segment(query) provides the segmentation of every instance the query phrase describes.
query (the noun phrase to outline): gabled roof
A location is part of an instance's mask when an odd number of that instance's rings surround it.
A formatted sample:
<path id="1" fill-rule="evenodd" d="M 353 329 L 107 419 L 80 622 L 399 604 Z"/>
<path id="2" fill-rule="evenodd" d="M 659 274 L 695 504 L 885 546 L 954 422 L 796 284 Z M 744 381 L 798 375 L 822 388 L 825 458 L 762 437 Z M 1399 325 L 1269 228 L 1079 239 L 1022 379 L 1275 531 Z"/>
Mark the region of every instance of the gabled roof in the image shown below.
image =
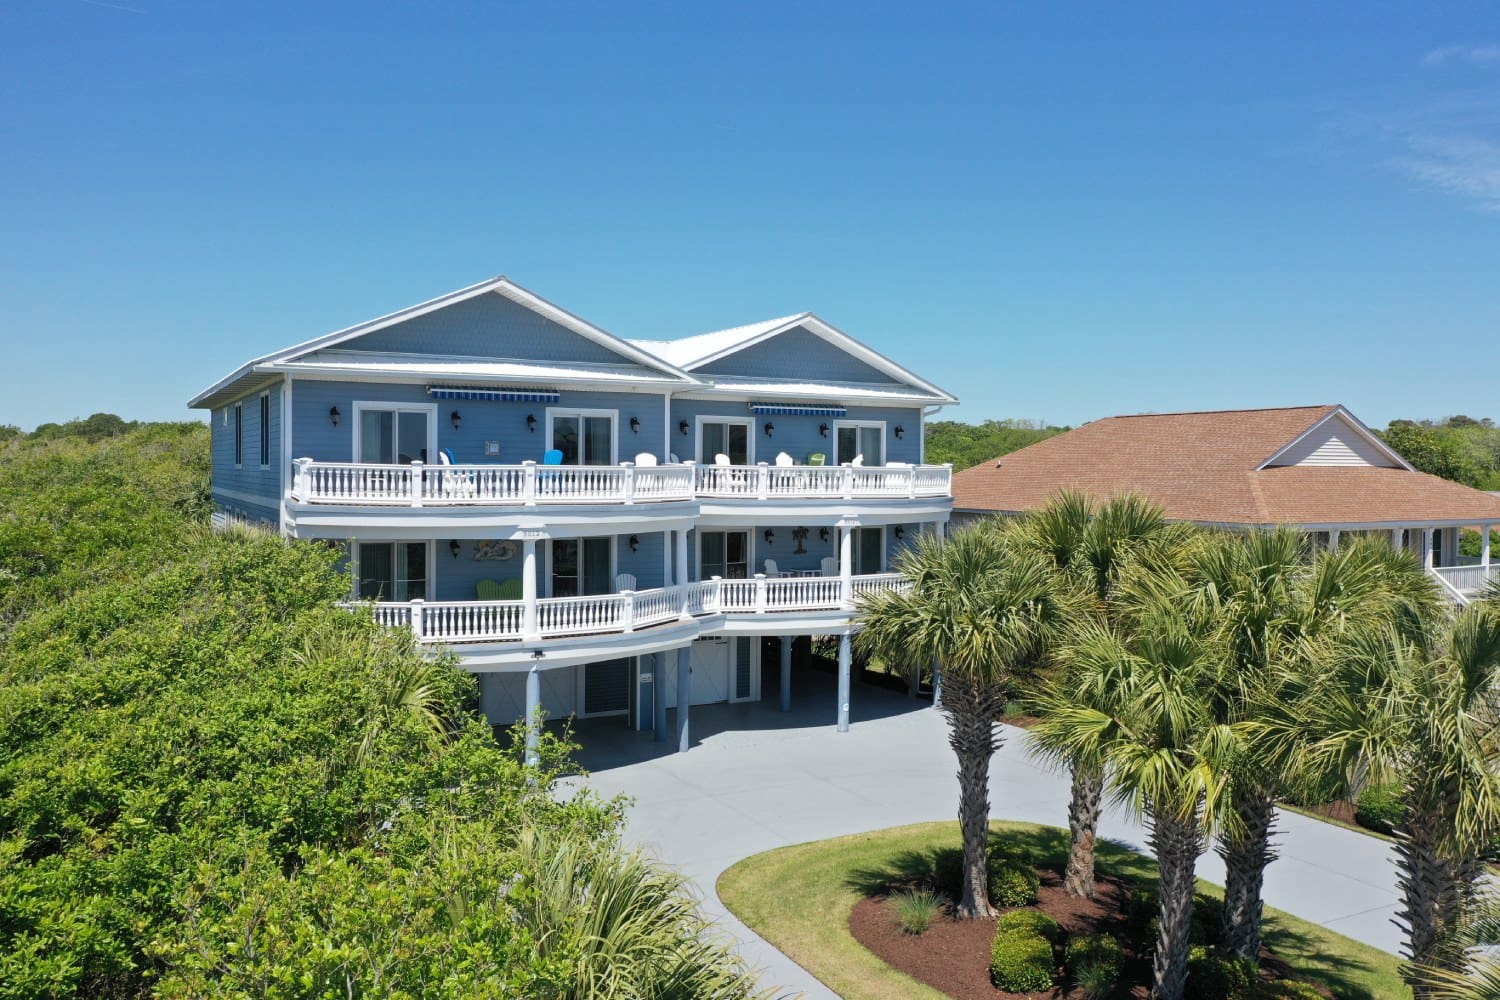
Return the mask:
<path id="1" fill-rule="evenodd" d="M 955 403 L 956 397 L 858 341 L 810 312 L 801 313 L 668 341 L 633 340 L 635 345 L 677 365 L 688 372 L 695 372 L 707 365 L 791 330 L 801 328 L 830 343 L 867 365 L 918 391 L 901 395 L 904 400 L 914 395 L 934 403 Z M 699 376 L 728 390 L 728 383 L 734 383 L 736 392 L 745 388 L 756 392 L 761 386 L 772 387 L 777 383 L 773 380 L 751 379 L 739 376 L 723 376 L 711 379 Z M 821 387 L 841 392 L 853 385 Z"/>
<path id="2" fill-rule="evenodd" d="M 954 475 L 955 508 L 961 510 L 1017 512 L 1043 507 L 1060 489 L 1075 489 L 1101 499 L 1127 492 L 1139 493 L 1163 506 L 1171 519 L 1221 525 L 1377 525 L 1500 522 L 1500 500 L 1473 489 L 1415 471 L 1399 455 L 1380 445 L 1395 461 L 1395 467 L 1274 465 L 1276 458 L 1333 418 L 1379 440 L 1342 406 L 1326 406 L 1125 416 L 1101 419 Z"/>
<path id="3" fill-rule="evenodd" d="M 248 362 L 191 399 L 189 407 L 209 406 L 267 380 L 270 374 L 287 370 L 306 356 L 481 295 L 495 293 L 529 309 L 564 328 L 621 356 L 621 360 L 660 373 L 676 384 L 699 385 L 700 381 L 669 362 L 572 314 L 501 275 L 424 302 L 260 357 Z M 484 377 L 483 371 L 476 370 L 459 374 Z M 444 376 L 455 374 L 450 368 Z"/>

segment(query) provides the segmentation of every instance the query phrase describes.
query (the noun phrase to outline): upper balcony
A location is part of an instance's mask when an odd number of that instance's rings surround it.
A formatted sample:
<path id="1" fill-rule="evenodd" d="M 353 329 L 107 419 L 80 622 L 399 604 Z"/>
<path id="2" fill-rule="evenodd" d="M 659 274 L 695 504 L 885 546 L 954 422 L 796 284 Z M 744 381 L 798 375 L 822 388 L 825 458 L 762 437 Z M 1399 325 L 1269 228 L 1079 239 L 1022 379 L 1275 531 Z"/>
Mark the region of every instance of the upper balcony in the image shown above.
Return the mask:
<path id="1" fill-rule="evenodd" d="M 532 461 L 516 465 L 467 464 L 442 466 L 325 462 L 297 459 L 289 498 L 301 504 L 391 507 L 531 507 L 553 505 L 626 505 L 703 500 L 736 503 L 774 501 L 842 500 L 945 500 L 950 499 L 952 470 L 950 465 L 819 466 L 725 465 L 700 466 L 694 463 L 663 465 L 540 465 Z"/>

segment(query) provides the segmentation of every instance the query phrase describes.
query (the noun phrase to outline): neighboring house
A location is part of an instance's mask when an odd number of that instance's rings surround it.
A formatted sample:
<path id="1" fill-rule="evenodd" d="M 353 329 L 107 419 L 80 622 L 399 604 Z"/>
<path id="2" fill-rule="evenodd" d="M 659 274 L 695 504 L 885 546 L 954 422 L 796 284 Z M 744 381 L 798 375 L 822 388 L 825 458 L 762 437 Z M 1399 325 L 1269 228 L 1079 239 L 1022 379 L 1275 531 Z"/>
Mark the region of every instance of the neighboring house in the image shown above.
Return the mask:
<path id="1" fill-rule="evenodd" d="M 668 705 L 676 706 L 679 743 L 685 748 L 690 704 L 760 699 L 764 687 L 789 700 L 791 642 L 796 635 L 840 635 L 839 726 L 848 725 L 851 615 L 856 594 L 901 583 L 886 571 L 894 551 L 922 531 L 940 531 L 951 510 L 951 467 L 923 465 L 924 417 L 955 398 L 808 313 L 680 340 L 624 341 L 500 277 L 248 362 L 189 402 L 211 411 L 215 517 L 267 522 L 293 538 L 335 539 L 347 548 L 352 600 L 369 601 L 381 623 L 410 627 L 422 642 L 451 648 L 480 679 L 485 713 L 500 725 L 542 706 L 549 715 L 618 716 L 665 739 Z"/>
<path id="2" fill-rule="evenodd" d="M 956 520 L 984 513 L 1015 513 L 1037 509 L 1063 488 L 1081 491 L 1100 499 L 1134 491 L 1161 505 L 1171 519 L 1234 529 L 1289 525 L 1312 533 L 1317 544 L 1337 546 L 1342 535 L 1379 531 L 1417 554 L 1456 601 L 1463 602 L 1497 574 L 1491 563 L 1490 528 L 1500 524 L 1500 498 L 1414 469 L 1341 405 L 1310 407 L 1137 415 L 1105 418 L 964 471 L 954 476 Z M 1458 533 L 1465 527 L 1481 531 L 1483 549 L 1478 559 L 1458 556 Z"/>

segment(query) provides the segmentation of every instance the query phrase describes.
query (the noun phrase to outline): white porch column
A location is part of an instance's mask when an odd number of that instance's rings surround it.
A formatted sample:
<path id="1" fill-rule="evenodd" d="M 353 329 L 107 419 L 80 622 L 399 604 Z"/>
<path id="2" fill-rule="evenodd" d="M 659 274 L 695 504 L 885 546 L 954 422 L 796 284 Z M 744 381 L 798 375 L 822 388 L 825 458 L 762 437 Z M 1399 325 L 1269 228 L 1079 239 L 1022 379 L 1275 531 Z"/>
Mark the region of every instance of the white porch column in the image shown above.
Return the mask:
<path id="1" fill-rule="evenodd" d="M 1491 565 L 1491 533 L 1493 526 L 1489 524 L 1480 525 L 1481 533 L 1481 565 L 1487 567 Z"/>
<path id="2" fill-rule="evenodd" d="M 1340 531 L 1336 529 L 1329 529 L 1329 552 L 1336 552 L 1339 545 Z"/>
<path id="3" fill-rule="evenodd" d="M 677 714 L 676 723 L 679 752 L 685 752 L 690 746 L 689 716 L 691 701 L 691 643 L 677 651 Z"/>
<path id="4" fill-rule="evenodd" d="M 525 699 L 526 704 L 525 735 L 525 762 L 528 767 L 536 767 L 539 762 L 539 742 L 541 723 L 541 700 L 538 664 L 534 660 L 526 676 Z"/>
<path id="5" fill-rule="evenodd" d="M 1433 542 L 1435 529 L 1430 527 L 1423 530 L 1423 555 L 1422 555 L 1424 566 L 1430 569 L 1434 566 L 1434 547 Z"/>
<path id="6" fill-rule="evenodd" d="M 1392 547 L 1399 551 L 1403 548 L 1404 533 L 1404 529 L 1398 528 L 1391 531 L 1391 537 Z"/>
<path id="7" fill-rule="evenodd" d="M 843 604 L 851 604 L 853 596 L 852 591 L 852 576 L 853 528 L 839 528 L 841 533 L 840 538 L 840 599 Z"/>
<path id="8" fill-rule="evenodd" d="M 847 732 L 849 728 L 849 718 L 851 691 L 851 637 L 847 631 L 839 637 L 838 668 L 838 699 L 837 732 Z"/>
<path id="9" fill-rule="evenodd" d="M 779 651 L 780 655 L 780 700 L 779 707 L 781 712 L 789 712 L 791 707 L 791 675 L 793 636 L 783 635 L 780 639 Z"/>
<path id="10" fill-rule="evenodd" d="M 668 735 L 666 687 L 667 671 L 676 668 L 677 650 L 667 650 L 659 654 L 654 674 L 653 691 L 653 719 L 654 741 L 658 743 L 668 743 Z"/>
<path id="11" fill-rule="evenodd" d="M 675 532 L 675 570 L 673 576 L 674 584 L 683 588 L 681 592 L 681 617 L 687 617 L 689 613 L 689 598 L 686 586 L 689 580 L 688 569 L 688 533 L 686 529 Z"/>
<path id="12" fill-rule="evenodd" d="M 523 609 L 522 631 L 524 639 L 539 639 L 539 632 L 537 610 L 537 564 L 536 541 L 527 537 L 523 542 L 522 589 Z"/>

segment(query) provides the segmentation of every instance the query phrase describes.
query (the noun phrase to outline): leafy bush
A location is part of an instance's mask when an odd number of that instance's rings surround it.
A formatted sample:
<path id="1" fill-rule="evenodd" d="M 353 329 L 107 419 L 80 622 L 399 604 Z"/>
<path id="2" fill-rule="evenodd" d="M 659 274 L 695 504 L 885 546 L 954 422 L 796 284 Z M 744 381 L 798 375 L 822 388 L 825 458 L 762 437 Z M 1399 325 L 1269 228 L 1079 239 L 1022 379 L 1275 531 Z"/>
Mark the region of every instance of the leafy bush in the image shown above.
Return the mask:
<path id="1" fill-rule="evenodd" d="M 1360 793 L 1356 805 L 1355 819 L 1358 825 L 1380 833 L 1392 834 L 1404 819 L 1405 807 L 1401 800 L 1399 787 L 1394 785 L 1378 785 L 1367 788 Z"/>
<path id="2" fill-rule="evenodd" d="M 1026 992 L 1043 990 L 1051 988 L 1054 966 L 1052 944 L 1039 934 L 1018 930 L 998 933 L 992 943 L 990 970 L 992 981 L 997 988 L 1009 992 Z"/>
<path id="3" fill-rule="evenodd" d="M 1143 954 L 1154 951 L 1159 933 L 1159 897 L 1154 887 L 1133 889 L 1126 906 L 1127 926 L 1131 939 Z M 1224 906 L 1222 899 L 1195 892 L 1189 934 L 1191 944 L 1214 946 L 1222 943 Z"/>
<path id="4" fill-rule="evenodd" d="M 899 926 L 904 933 L 911 935 L 919 935 L 926 932 L 943 906 L 944 898 L 932 890 L 921 889 L 919 890 L 902 890 L 892 893 L 890 901 L 896 913 Z"/>
<path id="5" fill-rule="evenodd" d="M 990 843 L 987 856 L 988 888 L 991 902 L 1002 907 L 1027 906 L 1036 904 L 1041 879 L 1036 874 L 1033 854 L 1023 845 L 997 840 Z M 963 891 L 963 872 L 962 851 L 956 848 L 944 848 L 933 853 L 932 872 L 934 887 L 952 898 L 961 898 Z"/>
<path id="6" fill-rule="evenodd" d="M 1064 967 L 1082 990 L 1087 1000 L 1098 1000 L 1111 992 L 1120 978 L 1123 954 L 1120 944 L 1114 937 L 1106 934 L 1081 934 L 1070 937 L 1064 950 Z"/>
<path id="7" fill-rule="evenodd" d="M 1017 909 L 1001 913 L 996 920 L 996 934 L 1019 933 L 1038 934 L 1054 944 L 1060 943 L 1063 935 L 1061 928 L 1055 920 L 1039 910 L 1031 909 Z"/>
<path id="8" fill-rule="evenodd" d="M 1243 1000 L 1257 977 L 1257 966 L 1251 961 L 1216 952 L 1202 945 L 1191 948 L 1185 994 L 1187 1000 Z"/>
<path id="9" fill-rule="evenodd" d="M 989 873 L 989 894 L 993 905 L 1004 907 L 1018 907 L 1034 905 L 1039 898 L 1040 878 L 1035 868 L 1028 864 L 1006 861 L 997 862 L 991 861 Z"/>

